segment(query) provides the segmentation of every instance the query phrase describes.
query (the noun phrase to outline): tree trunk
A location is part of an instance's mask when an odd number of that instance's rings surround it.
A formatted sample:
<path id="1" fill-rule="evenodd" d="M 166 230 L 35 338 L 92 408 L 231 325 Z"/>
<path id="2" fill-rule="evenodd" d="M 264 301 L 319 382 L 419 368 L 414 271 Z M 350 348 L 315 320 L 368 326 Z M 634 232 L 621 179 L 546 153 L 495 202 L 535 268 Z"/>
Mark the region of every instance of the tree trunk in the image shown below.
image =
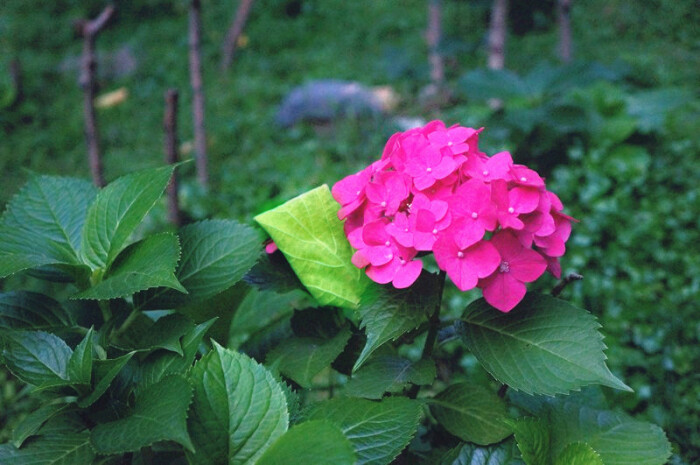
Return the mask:
<path id="1" fill-rule="evenodd" d="M 488 67 L 491 69 L 503 69 L 505 60 L 505 53 L 506 31 L 507 31 L 506 22 L 508 5 L 507 0 L 494 0 L 490 19 L 489 42 Z"/>
<path id="2" fill-rule="evenodd" d="M 240 2 L 234 19 L 228 30 L 222 49 L 222 56 L 221 67 L 222 71 L 227 70 L 231 65 L 237 46 L 238 40 L 242 33 L 248 18 L 252 6 L 253 0 L 240 0 Z"/>
<path id="3" fill-rule="evenodd" d="M 429 0 L 428 5 L 428 23 L 426 33 L 426 37 L 429 53 L 430 74 L 432 83 L 440 88 L 444 81 L 444 64 L 442 55 L 440 54 L 439 47 L 441 39 L 441 0 Z"/>
<path id="4" fill-rule="evenodd" d="M 558 0 L 557 6 L 559 33 L 559 52 L 561 60 L 565 63 L 570 62 L 572 57 L 572 42 L 571 31 L 570 12 L 572 0 Z"/>
<path id="5" fill-rule="evenodd" d="M 193 92 L 194 145 L 197 176 L 198 180 L 202 186 L 208 187 L 208 177 L 206 146 L 206 137 L 204 119 L 205 109 L 201 71 L 201 53 L 200 48 L 201 26 L 201 4 L 200 0 L 192 0 L 189 15 L 189 51 L 190 79 Z"/>
<path id="6" fill-rule="evenodd" d="M 178 91 L 175 89 L 168 89 L 165 94 L 165 109 L 163 122 L 165 135 L 164 141 L 165 163 L 172 165 L 178 163 L 178 152 L 177 123 Z M 178 193 L 178 185 L 176 173 L 174 171 L 172 177 L 167 187 L 166 192 L 168 214 L 168 218 L 171 223 L 176 226 L 181 226 L 181 213 L 179 208 Z"/>
<path id="7" fill-rule="evenodd" d="M 83 20 L 77 24 L 79 31 L 84 39 L 83 51 L 81 65 L 81 72 L 79 82 L 84 94 L 85 135 L 88 151 L 88 157 L 93 181 L 96 186 L 101 187 L 105 186 L 99 140 L 99 134 L 94 105 L 94 100 L 97 90 L 95 79 L 97 64 L 95 48 L 95 40 L 97 35 L 114 13 L 114 7 L 110 5 L 104 9 L 98 17 L 91 21 Z"/>

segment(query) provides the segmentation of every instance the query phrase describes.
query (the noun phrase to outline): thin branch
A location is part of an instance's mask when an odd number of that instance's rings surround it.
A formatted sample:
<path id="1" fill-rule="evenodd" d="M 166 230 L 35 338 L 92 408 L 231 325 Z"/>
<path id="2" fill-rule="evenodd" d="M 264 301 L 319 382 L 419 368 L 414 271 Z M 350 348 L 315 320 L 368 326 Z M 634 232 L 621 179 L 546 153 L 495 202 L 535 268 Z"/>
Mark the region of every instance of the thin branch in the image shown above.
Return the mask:
<path id="1" fill-rule="evenodd" d="M 491 14 L 489 32 L 489 40 L 488 69 L 503 69 L 505 61 L 505 47 L 507 26 L 506 23 L 508 4 L 508 0 L 494 0 Z"/>
<path id="2" fill-rule="evenodd" d="M 84 94 L 85 132 L 90 168 L 94 184 L 100 187 L 105 186 L 99 141 L 99 134 L 94 104 L 97 88 L 95 80 L 97 64 L 95 45 L 96 36 L 102 29 L 113 15 L 116 9 L 111 5 L 106 7 L 98 17 L 91 21 L 85 20 L 80 21 L 75 25 L 84 39 L 80 78 L 79 82 Z"/>
<path id="3" fill-rule="evenodd" d="M 163 122 L 165 135 L 164 141 L 165 163 L 172 165 L 178 163 L 178 149 L 177 126 L 178 92 L 176 89 L 168 89 L 165 94 L 165 109 Z M 181 225 L 181 215 L 178 198 L 178 185 L 176 173 L 174 171 L 172 177 L 167 187 L 166 192 L 168 214 L 168 218 L 171 223 L 177 227 Z"/>
<path id="4" fill-rule="evenodd" d="M 253 2 L 253 0 L 240 0 L 240 2 L 234 19 L 227 33 L 222 49 L 222 56 L 221 67 L 222 71 L 227 70 L 231 64 L 238 44 L 238 40 L 242 33 L 248 18 Z"/>
<path id="5" fill-rule="evenodd" d="M 429 55 L 430 73 L 431 79 L 434 85 L 441 87 L 444 81 L 444 63 L 442 55 L 440 54 L 439 47 L 441 39 L 441 0 L 429 0 L 428 5 L 428 23 L 426 33 L 426 39 L 428 47 Z"/>
<path id="6" fill-rule="evenodd" d="M 209 178 L 207 166 L 206 141 L 206 136 L 204 120 L 205 110 L 201 68 L 201 52 L 200 48 L 201 26 L 201 4 L 200 0 L 192 0 L 190 5 L 189 16 L 189 50 L 190 80 L 193 93 L 194 142 L 197 177 L 202 186 L 207 187 Z"/>
<path id="7" fill-rule="evenodd" d="M 551 292 L 551 295 L 556 297 L 562 292 L 567 285 L 574 281 L 582 280 L 583 276 L 579 274 L 575 273 L 571 273 L 565 276 L 561 282 L 559 282 Z"/>

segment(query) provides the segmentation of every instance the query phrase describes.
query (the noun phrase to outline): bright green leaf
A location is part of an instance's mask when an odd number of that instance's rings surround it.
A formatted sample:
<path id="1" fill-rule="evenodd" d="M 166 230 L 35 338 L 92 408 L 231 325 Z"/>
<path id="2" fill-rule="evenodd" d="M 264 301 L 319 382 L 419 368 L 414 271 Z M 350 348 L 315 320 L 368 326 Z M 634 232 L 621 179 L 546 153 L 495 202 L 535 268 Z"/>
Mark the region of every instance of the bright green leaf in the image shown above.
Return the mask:
<path id="1" fill-rule="evenodd" d="M 351 335 L 351 331 L 346 327 L 335 336 L 329 339 L 306 337 L 293 337 L 285 340 L 268 354 L 266 364 L 278 368 L 281 373 L 290 378 L 304 388 L 311 388 L 313 377 L 333 362 L 343 350 Z"/>
<path id="2" fill-rule="evenodd" d="M 333 198 L 327 185 L 323 185 L 299 196 L 276 208 L 256 216 L 255 219 L 270 235 L 284 255 L 300 280 L 309 291 L 321 304 L 352 308 L 356 307 L 369 281 L 363 272 L 351 263 L 353 251 L 343 231 L 343 223 L 336 217 L 340 206 Z"/>
<path id="3" fill-rule="evenodd" d="M 551 437 L 548 424 L 544 418 L 527 417 L 509 422 L 513 429 L 516 441 L 522 457 L 527 465 L 543 465 L 551 463 Z"/>
<path id="4" fill-rule="evenodd" d="M 410 384 L 421 385 L 430 385 L 436 377 L 436 370 L 433 360 L 422 359 L 415 363 L 407 359 L 390 355 L 374 356 L 355 373 L 345 387 L 345 395 L 375 399 L 380 399 L 385 392 L 400 392 Z"/>
<path id="5" fill-rule="evenodd" d="M 606 357 L 603 351 L 606 347 L 598 330 L 600 326 L 593 315 L 562 300 L 550 296 L 528 294 L 522 302 L 509 313 L 498 312 L 481 298 L 469 305 L 463 321 L 456 322 L 455 326 L 463 341 L 491 375 L 514 389 L 526 392 L 552 395 L 578 389 L 586 385 L 597 383 L 624 390 L 631 390 L 610 372 L 605 363 Z"/>
<path id="6" fill-rule="evenodd" d="M 97 400 L 106 392 L 114 379 L 135 353 L 131 352 L 115 359 L 101 360 L 95 360 L 93 363 L 93 380 L 94 386 L 91 393 L 78 401 L 79 408 L 87 408 Z"/>
<path id="7" fill-rule="evenodd" d="M 585 443 L 572 443 L 567 446 L 557 458 L 554 465 L 605 465 L 600 455 L 589 445 Z"/>
<path id="8" fill-rule="evenodd" d="M 10 200 L 5 211 L 0 219 L 0 278 L 21 270 L 52 264 L 80 265 L 79 255 L 81 231 L 88 207 L 95 197 L 96 189 L 89 183 L 79 179 L 45 176 L 31 178 L 15 197 Z"/>
<path id="9" fill-rule="evenodd" d="M 426 273 L 422 273 L 418 280 L 409 289 L 395 289 L 389 286 L 374 288 L 372 292 L 365 296 L 357 312 L 361 320 L 361 327 L 365 329 L 367 336 L 367 342 L 353 369 L 357 370 L 379 346 L 391 340 L 395 340 L 406 332 L 416 328 L 422 323 L 426 321 L 426 311 L 433 311 L 439 300 L 438 294 L 440 287 L 437 275 Z"/>
<path id="10" fill-rule="evenodd" d="M 507 425 L 506 404 L 500 397 L 482 386 L 468 383 L 453 384 L 429 401 L 431 411 L 440 424 L 451 433 L 463 440 L 481 445 L 489 445 L 500 441 L 511 434 L 511 430 Z"/>
<path id="11" fill-rule="evenodd" d="M 67 409 L 69 405 L 62 403 L 54 403 L 52 404 L 46 404 L 41 406 L 37 409 L 27 415 L 12 431 L 12 442 L 16 448 L 20 448 L 26 439 L 33 435 L 49 420 Z"/>
<path id="12" fill-rule="evenodd" d="M 56 335 L 40 331 L 11 331 L 3 334 L 4 348 L 2 353 L 5 363 L 12 373 L 24 382 L 42 388 L 64 385 L 68 384 L 68 365 L 72 352 L 69 346 L 60 338 Z"/>
<path id="13" fill-rule="evenodd" d="M 121 419 L 107 423 L 99 424 L 92 429 L 91 441 L 97 452 L 101 454 L 111 454 L 135 451 L 159 441 L 167 440 L 176 442 L 193 452 L 193 446 L 188 435 L 186 421 L 188 407 L 192 398 L 192 389 L 183 377 L 176 375 L 171 375 L 143 390 L 136 399 L 134 407 L 131 412 Z"/>
<path id="14" fill-rule="evenodd" d="M 245 355 L 223 348 L 215 343 L 214 348 L 190 370 L 189 379 L 194 388 L 194 396 L 188 419 L 189 430 L 196 453 L 188 453 L 188 461 L 192 464 L 220 465 L 254 463 L 288 428 L 288 413 L 284 393 L 269 371 Z"/>
<path id="15" fill-rule="evenodd" d="M 19 449 L 10 444 L 0 445 L 0 462 L 4 465 L 66 465 L 91 464 L 96 454 L 91 446 L 88 432 L 45 435 Z"/>
<path id="16" fill-rule="evenodd" d="M 14 291 L 0 294 L 0 329 L 50 330 L 60 328 L 64 328 L 72 325 L 71 316 L 57 301 L 45 295 L 27 291 Z"/>
<path id="17" fill-rule="evenodd" d="M 146 170 L 124 176 L 111 183 L 99 192 L 95 201 L 89 208 L 83 229 L 81 254 L 84 262 L 94 269 L 106 269 L 124 248 L 132 234 L 162 194 L 173 172 L 172 165 L 160 168 Z"/>
<path id="18" fill-rule="evenodd" d="M 345 435 L 353 445 L 357 456 L 357 465 L 387 465 L 402 451 L 416 433 L 421 413 L 420 402 L 402 397 L 390 397 L 378 402 L 355 398 L 337 398 L 322 402 L 311 407 L 308 417 L 311 420 L 327 420 L 339 426 Z"/>
<path id="19" fill-rule="evenodd" d="M 87 333 L 82 341 L 77 345 L 70 358 L 68 364 L 68 376 L 71 382 L 78 384 L 84 384 L 89 385 L 91 380 L 93 357 L 93 332 L 92 327 Z"/>
<path id="20" fill-rule="evenodd" d="M 183 293 L 187 292 L 177 279 L 174 273 L 180 255 L 180 251 L 177 237 L 168 233 L 164 233 L 151 236 L 128 247 L 117 257 L 102 281 L 90 288 L 73 296 L 73 298 L 103 300 L 129 296 L 139 291 L 157 287 L 165 287 L 174 289 Z"/>
<path id="21" fill-rule="evenodd" d="M 326 421 L 310 421 L 295 426 L 288 431 L 269 448 L 256 463 L 256 465 L 279 465 L 302 464 L 325 465 L 355 465 L 355 454 L 351 443 L 338 427 Z"/>

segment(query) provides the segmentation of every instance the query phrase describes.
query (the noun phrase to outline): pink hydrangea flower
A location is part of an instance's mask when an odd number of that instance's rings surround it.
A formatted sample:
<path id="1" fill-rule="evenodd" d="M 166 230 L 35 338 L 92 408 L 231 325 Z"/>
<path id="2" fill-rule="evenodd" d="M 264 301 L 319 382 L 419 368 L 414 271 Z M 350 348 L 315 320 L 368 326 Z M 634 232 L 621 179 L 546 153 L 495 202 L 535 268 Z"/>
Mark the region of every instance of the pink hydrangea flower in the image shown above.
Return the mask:
<path id="1" fill-rule="evenodd" d="M 378 160 L 363 170 L 339 181 L 332 189 L 333 196 L 341 206 L 337 216 L 344 221 L 344 230 L 355 252 L 351 261 L 376 282 L 402 288 L 411 286 L 421 273 L 423 263 L 417 255 L 432 252 L 438 265 L 462 291 L 480 287 L 487 301 L 502 312 L 510 311 L 524 296 L 527 283 L 535 280 L 547 270 L 557 277 L 562 273 L 559 258 L 563 255 L 573 219 L 563 213 L 563 205 L 557 196 L 546 189 L 545 180 L 535 171 L 523 165 L 515 164 L 509 152 L 500 152 L 490 157 L 478 150 L 478 137 L 481 130 L 454 125 L 448 128 L 442 121 L 433 121 L 424 126 L 392 135 Z"/>

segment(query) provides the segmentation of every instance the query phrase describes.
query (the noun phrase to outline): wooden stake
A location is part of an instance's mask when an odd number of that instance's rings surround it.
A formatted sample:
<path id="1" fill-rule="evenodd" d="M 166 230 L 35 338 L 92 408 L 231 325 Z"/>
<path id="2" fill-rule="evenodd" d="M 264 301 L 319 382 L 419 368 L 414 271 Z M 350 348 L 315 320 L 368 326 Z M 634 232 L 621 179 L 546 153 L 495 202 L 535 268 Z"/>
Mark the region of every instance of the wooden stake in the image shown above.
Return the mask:
<path id="1" fill-rule="evenodd" d="M 238 40 L 242 33 L 248 18 L 253 2 L 253 0 L 240 0 L 240 2 L 233 21 L 227 32 L 227 34 L 222 49 L 222 56 L 221 67 L 222 71 L 227 70 L 231 64 L 238 44 Z"/>
<path id="2" fill-rule="evenodd" d="M 178 105 L 178 91 L 175 89 L 168 89 L 165 93 L 165 108 L 163 124 L 165 135 L 164 141 L 165 163 L 172 165 L 178 163 L 177 113 Z M 168 218 L 171 223 L 177 227 L 181 225 L 181 215 L 178 198 L 178 184 L 176 174 L 174 171 L 172 177 L 167 187 L 166 192 L 168 214 Z"/>
<path id="3" fill-rule="evenodd" d="M 571 4 L 572 0 L 558 0 L 557 5 L 558 26 L 559 32 L 559 53 L 561 60 L 566 63 L 570 62 L 572 57 L 572 44 L 570 14 Z"/>
<path id="4" fill-rule="evenodd" d="M 205 108 L 202 79 L 201 70 L 201 52 L 200 48 L 201 26 L 201 4 L 200 0 L 192 0 L 189 13 L 189 50 L 190 80 L 193 93 L 194 147 L 195 145 L 195 160 L 198 180 L 202 186 L 207 187 L 209 179 L 207 165 L 206 142 L 205 124 L 204 123 Z"/>
<path id="5" fill-rule="evenodd" d="M 88 157 L 93 181 L 96 186 L 101 187 L 105 186 L 99 141 L 99 135 L 94 104 L 94 100 L 97 90 L 95 79 L 97 64 L 95 48 L 95 40 L 97 35 L 113 15 L 116 8 L 111 5 L 106 7 L 98 17 L 91 21 L 83 20 L 77 23 L 77 27 L 84 40 L 80 77 L 79 82 L 84 94 L 85 133 L 88 152 Z"/>

